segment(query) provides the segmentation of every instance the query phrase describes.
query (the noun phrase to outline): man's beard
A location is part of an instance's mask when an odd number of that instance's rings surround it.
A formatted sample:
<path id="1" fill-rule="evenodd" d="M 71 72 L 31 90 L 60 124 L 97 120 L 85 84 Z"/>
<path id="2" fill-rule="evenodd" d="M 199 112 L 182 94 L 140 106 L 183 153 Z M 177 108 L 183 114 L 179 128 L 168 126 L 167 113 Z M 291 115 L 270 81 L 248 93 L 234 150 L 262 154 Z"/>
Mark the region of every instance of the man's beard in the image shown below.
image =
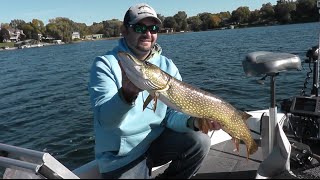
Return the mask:
<path id="1" fill-rule="evenodd" d="M 137 45 L 136 47 L 139 51 L 148 52 L 153 49 L 154 45 L 154 44 L 153 42 L 150 46 L 146 47 L 147 46 Z"/>

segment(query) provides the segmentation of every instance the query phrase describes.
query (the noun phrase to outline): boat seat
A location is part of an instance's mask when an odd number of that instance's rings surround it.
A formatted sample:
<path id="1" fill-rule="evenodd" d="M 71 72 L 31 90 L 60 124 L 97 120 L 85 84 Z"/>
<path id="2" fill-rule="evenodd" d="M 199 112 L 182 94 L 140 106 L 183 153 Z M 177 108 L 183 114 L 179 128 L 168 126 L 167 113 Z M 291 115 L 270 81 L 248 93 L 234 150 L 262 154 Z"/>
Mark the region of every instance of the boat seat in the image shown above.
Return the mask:
<path id="1" fill-rule="evenodd" d="M 258 51 L 247 54 L 246 58 L 242 62 L 244 70 L 247 76 L 273 75 L 278 73 L 281 72 L 291 70 L 301 70 L 302 67 L 300 58 L 296 55 L 288 53 L 277 53 L 265 51 Z"/>

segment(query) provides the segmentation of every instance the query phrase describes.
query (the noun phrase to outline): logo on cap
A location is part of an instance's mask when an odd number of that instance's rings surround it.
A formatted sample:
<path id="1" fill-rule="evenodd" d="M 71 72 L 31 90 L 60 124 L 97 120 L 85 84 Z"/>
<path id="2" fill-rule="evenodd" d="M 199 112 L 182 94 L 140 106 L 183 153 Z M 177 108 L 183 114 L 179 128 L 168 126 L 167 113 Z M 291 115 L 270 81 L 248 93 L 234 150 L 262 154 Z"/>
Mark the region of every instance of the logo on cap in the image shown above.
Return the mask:
<path id="1" fill-rule="evenodd" d="M 152 14 L 153 9 L 150 9 L 152 8 L 146 5 L 143 5 L 139 7 L 138 6 L 139 12 L 137 13 L 138 15 L 143 14 L 149 14 L 154 16 L 153 12 Z M 146 9 L 147 8 L 149 9 Z"/>

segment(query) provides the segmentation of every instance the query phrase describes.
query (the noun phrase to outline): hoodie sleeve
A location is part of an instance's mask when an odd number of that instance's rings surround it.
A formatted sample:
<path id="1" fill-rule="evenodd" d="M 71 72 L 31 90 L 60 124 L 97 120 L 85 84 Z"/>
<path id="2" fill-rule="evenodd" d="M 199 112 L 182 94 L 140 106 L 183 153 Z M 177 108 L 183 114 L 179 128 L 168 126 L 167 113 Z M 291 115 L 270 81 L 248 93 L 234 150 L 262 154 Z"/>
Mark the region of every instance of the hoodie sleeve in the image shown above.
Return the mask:
<path id="1" fill-rule="evenodd" d="M 89 81 L 88 88 L 90 96 L 90 101 L 95 115 L 95 119 L 97 119 L 100 124 L 105 124 L 109 127 L 119 126 L 118 125 L 122 121 L 124 117 L 120 115 L 125 115 L 132 107 L 132 105 L 128 104 L 121 99 L 121 94 L 119 94 L 119 82 L 118 78 L 120 77 L 121 72 L 120 68 L 116 68 L 119 66 L 113 65 L 112 67 L 112 63 L 104 56 L 100 56 L 95 59 L 91 68 Z M 116 59 L 114 63 L 117 63 Z"/>

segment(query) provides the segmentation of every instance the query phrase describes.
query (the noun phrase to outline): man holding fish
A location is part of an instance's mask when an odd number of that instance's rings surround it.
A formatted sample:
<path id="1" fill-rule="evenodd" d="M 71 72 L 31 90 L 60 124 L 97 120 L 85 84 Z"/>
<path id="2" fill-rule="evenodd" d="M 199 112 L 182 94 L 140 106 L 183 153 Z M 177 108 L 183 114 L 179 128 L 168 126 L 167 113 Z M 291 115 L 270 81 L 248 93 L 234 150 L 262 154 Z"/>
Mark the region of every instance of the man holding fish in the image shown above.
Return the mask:
<path id="1" fill-rule="evenodd" d="M 169 59 L 161 54 L 161 47 L 156 43 L 157 39 L 157 35 L 161 21 L 152 7 L 147 4 L 136 4 L 128 9 L 125 15 L 122 29 L 121 30 L 123 37 L 119 40 L 119 44 L 113 50 L 106 53 L 105 55 L 96 57 L 91 68 L 89 84 L 88 88 L 92 107 L 94 114 L 95 156 L 99 166 L 100 173 L 103 178 L 150 178 L 151 168 L 171 162 L 167 169 L 156 178 L 190 178 L 197 172 L 201 165 L 210 148 L 211 141 L 206 132 L 211 130 L 220 129 L 220 124 L 212 119 L 192 117 L 189 115 L 175 110 L 164 103 L 165 102 L 149 99 L 149 92 L 145 90 L 140 89 L 129 80 L 128 76 L 134 76 L 134 74 L 126 74 L 120 62 L 122 59 L 118 56 L 118 52 L 126 52 L 140 60 L 147 61 L 155 65 L 176 79 L 181 80 L 180 74 L 174 63 Z"/>

